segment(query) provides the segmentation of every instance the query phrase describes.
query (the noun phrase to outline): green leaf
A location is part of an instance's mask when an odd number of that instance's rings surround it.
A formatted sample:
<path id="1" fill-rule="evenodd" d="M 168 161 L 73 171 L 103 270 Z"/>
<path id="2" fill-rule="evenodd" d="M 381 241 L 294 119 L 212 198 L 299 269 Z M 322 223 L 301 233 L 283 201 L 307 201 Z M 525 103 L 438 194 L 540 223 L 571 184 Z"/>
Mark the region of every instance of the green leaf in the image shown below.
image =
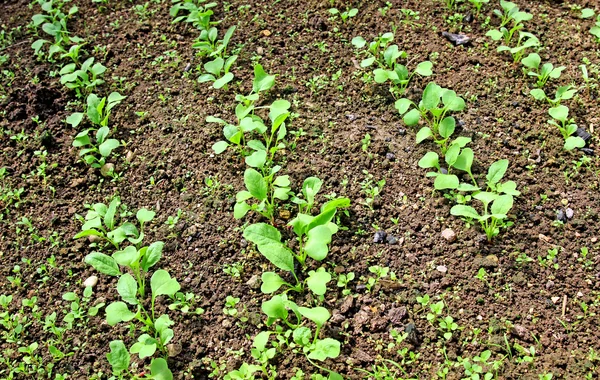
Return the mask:
<path id="1" fill-rule="evenodd" d="M 129 369 L 130 360 L 130 356 L 122 340 L 114 340 L 109 343 L 110 351 L 106 356 L 112 368 L 113 372 L 118 374 Z"/>
<path id="2" fill-rule="evenodd" d="M 129 245 L 125 249 L 114 252 L 112 256 L 117 263 L 124 266 L 131 267 L 135 265 L 140 259 L 140 255 L 138 251 L 135 246 Z"/>
<path id="3" fill-rule="evenodd" d="M 269 118 L 274 125 L 275 121 L 280 117 L 288 112 L 291 105 L 289 101 L 282 99 L 278 99 L 271 104 L 269 108 Z"/>
<path id="4" fill-rule="evenodd" d="M 143 208 L 139 210 L 138 211 L 136 215 L 137 220 L 141 223 L 146 223 L 154 219 L 155 215 L 155 212 L 144 208 Z"/>
<path id="5" fill-rule="evenodd" d="M 470 206 L 464 205 L 456 205 L 452 207 L 450 211 L 451 215 L 458 216 L 466 217 L 467 218 L 479 220 L 480 216 L 474 208 Z"/>
<path id="6" fill-rule="evenodd" d="M 438 168 L 439 170 L 439 157 L 437 153 L 429 151 L 418 162 L 418 166 L 425 169 L 430 168 Z"/>
<path id="7" fill-rule="evenodd" d="M 432 71 L 433 63 L 429 61 L 425 61 L 418 64 L 415 70 L 416 73 L 422 76 L 430 76 L 434 73 Z"/>
<path id="8" fill-rule="evenodd" d="M 412 103 L 413 102 L 406 98 L 401 98 L 396 101 L 394 106 L 399 111 L 400 115 L 404 115 L 408 110 L 412 104 Z"/>
<path id="9" fill-rule="evenodd" d="M 585 140 L 578 136 L 569 136 L 565 141 L 564 146 L 563 148 L 568 151 L 568 150 L 572 150 L 576 148 L 583 148 L 585 145 Z"/>
<path id="10" fill-rule="evenodd" d="M 499 30 L 495 29 L 487 32 L 485 35 L 490 37 L 495 41 L 502 39 L 503 35 L 503 33 Z"/>
<path id="11" fill-rule="evenodd" d="M 242 202 L 237 202 L 234 206 L 234 218 L 236 219 L 240 219 L 244 217 L 252 208 L 251 206 L 244 201 L 240 201 Z"/>
<path id="12" fill-rule="evenodd" d="M 440 122 L 439 127 L 439 135 L 445 139 L 449 138 L 454 132 L 456 123 L 454 117 L 450 116 L 446 117 Z"/>
<path id="13" fill-rule="evenodd" d="M 119 268 L 116 261 L 111 257 L 105 254 L 97 252 L 92 252 L 85 257 L 85 262 L 93 267 L 101 273 L 106 274 L 112 276 L 117 276 L 121 275 Z"/>
<path id="14" fill-rule="evenodd" d="M 550 108 L 548 112 L 551 117 L 562 122 L 566 122 L 569 114 L 569 108 L 563 105 L 558 105 L 558 106 L 551 108 Z"/>
<path id="15" fill-rule="evenodd" d="M 493 185 L 499 182 L 503 177 L 508 167 L 509 163 L 508 159 L 503 159 L 495 162 L 489 167 L 487 176 L 486 176 L 488 183 Z"/>
<path id="16" fill-rule="evenodd" d="M 417 132 L 416 137 L 416 143 L 418 144 L 427 139 L 433 137 L 433 134 L 430 128 L 428 127 L 423 127 Z"/>
<path id="17" fill-rule="evenodd" d="M 223 58 L 218 57 L 212 61 L 206 62 L 204 65 L 204 69 L 209 73 L 216 77 L 219 77 L 224 65 L 224 61 Z"/>
<path id="18" fill-rule="evenodd" d="M 120 146 L 120 142 L 118 140 L 114 139 L 109 139 L 100 144 L 98 148 L 100 154 L 104 157 L 108 157 L 114 149 L 118 148 Z"/>
<path id="19" fill-rule="evenodd" d="M 320 328 L 324 325 L 331 316 L 329 312 L 326 308 L 322 307 L 306 308 L 308 307 L 299 307 L 298 310 L 301 315 L 313 322 Z"/>
<path id="20" fill-rule="evenodd" d="M 163 358 L 154 358 L 151 362 L 150 368 L 152 379 L 157 380 L 173 380 L 173 376 L 172 373 L 168 367 L 167 361 Z"/>
<path id="21" fill-rule="evenodd" d="M 245 163 L 249 166 L 255 168 L 261 168 L 265 165 L 267 157 L 267 152 L 263 150 L 259 150 L 254 152 L 249 156 L 248 155 L 245 159 Z"/>
<path id="22" fill-rule="evenodd" d="M 114 302 L 107 306 L 105 310 L 106 312 L 106 320 L 109 325 L 113 326 L 120 322 L 127 322 L 131 320 L 135 317 L 135 314 L 130 311 L 127 306 L 124 302 L 118 301 L 119 302 Z"/>
<path id="23" fill-rule="evenodd" d="M 544 91 L 541 89 L 533 89 L 530 91 L 530 95 L 535 99 L 539 101 L 545 100 L 546 99 L 546 95 Z"/>
<path id="24" fill-rule="evenodd" d="M 225 151 L 229 146 L 229 144 L 225 141 L 220 141 L 214 144 L 213 144 L 212 148 L 215 153 L 215 154 L 219 154 Z"/>
<path id="25" fill-rule="evenodd" d="M 351 44 L 356 48 L 359 49 L 363 48 L 366 44 L 366 41 L 363 37 L 357 36 L 351 40 Z"/>
<path id="26" fill-rule="evenodd" d="M 337 358 L 340 353 L 340 342 L 334 339 L 330 338 L 325 338 L 317 341 L 314 348 L 308 356 L 308 358 L 321 361 L 324 361 L 328 358 Z"/>
<path id="27" fill-rule="evenodd" d="M 278 290 L 282 285 L 287 283 L 277 274 L 273 272 L 264 272 L 261 277 L 262 283 L 261 287 L 261 291 L 266 294 L 271 294 Z"/>
<path id="28" fill-rule="evenodd" d="M 228 83 L 234 79 L 234 74 L 230 72 L 228 72 L 213 82 L 213 88 L 217 89 L 221 89 L 223 87 Z"/>
<path id="29" fill-rule="evenodd" d="M 589 8 L 585 8 L 581 10 L 581 13 L 580 18 L 584 18 L 583 19 L 594 17 L 595 13 L 594 9 Z"/>
<path id="30" fill-rule="evenodd" d="M 417 125 L 419 121 L 421 116 L 419 110 L 413 108 L 405 114 L 403 118 L 403 122 L 408 126 L 412 126 Z"/>
<path id="31" fill-rule="evenodd" d="M 452 166 L 456 169 L 471 173 L 472 164 L 474 159 L 474 153 L 472 149 L 468 148 L 464 148 L 461 152 Z"/>
<path id="32" fill-rule="evenodd" d="M 275 82 L 275 75 L 268 75 L 264 70 L 262 65 L 256 64 L 254 67 L 254 71 L 253 92 L 259 92 L 266 91 L 270 89 L 274 86 Z"/>
<path id="33" fill-rule="evenodd" d="M 292 336 L 294 342 L 302 347 L 306 347 L 310 346 L 312 339 L 312 333 L 310 329 L 306 327 L 302 326 L 295 329 Z"/>
<path id="34" fill-rule="evenodd" d="M 331 241 L 332 235 L 332 231 L 325 225 L 319 225 L 309 230 L 307 234 L 308 239 L 307 240 L 304 249 L 308 256 L 318 261 L 324 260 L 328 253 L 328 245 Z"/>
<path id="35" fill-rule="evenodd" d="M 73 128 L 77 128 L 77 127 L 81 122 L 83 120 L 84 114 L 80 112 L 76 112 L 70 115 L 66 118 L 66 122 L 72 126 Z"/>
<path id="36" fill-rule="evenodd" d="M 142 258 L 141 266 L 144 271 L 147 271 L 159 261 L 162 255 L 162 251 L 164 246 L 164 243 L 160 241 L 151 244 L 146 250 Z"/>
<path id="37" fill-rule="evenodd" d="M 465 108 L 465 103 L 463 99 L 457 95 L 455 91 L 444 89 L 442 95 L 442 100 L 445 106 L 448 110 L 455 111 L 461 111 Z"/>
<path id="38" fill-rule="evenodd" d="M 395 74 L 393 71 L 389 71 L 382 69 L 378 68 L 373 71 L 374 77 L 374 79 L 376 83 L 383 83 L 389 79 L 393 80 L 392 75 Z M 397 79 L 397 75 L 395 75 L 395 79 Z"/>
<path id="39" fill-rule="evenodd" d="M 287 271 L 294 271 L 293 253 L 281 243 L 281 236 L 278 230 L 273 226 L 263 223 L 258 223 L 249 226 L 245 229 L 243 234 L 244 238 L 256 244 L 259 250 L 272 264 L 281 269 Z"/>
<path id="40" fill-rule="evenodd" d="M 327 290 L 327 284 L 332 278 L 330 274 L 323 268 L 319 268 L 316 272 L 312 271 L 308 272 L 309 276 L 306 281 L 307 281 L 307 285 L 311 291 L 317 295 L 324 295 Z"/>
<path id="41" fill-rule="evenodd" d="M 285 300 L 288 299 L 281 295 L 276 295 L 271 298 L 271 300 L 263 302 L 261 308 L 263 312 L 267 315 L 268 319 L 266 325 L 269 326 L 275 321 L 279 319 L 286 320 L 288 316 L 288 312 L 285 306 Z"/>
<path id="42" fill-rule="evenodd" d="M 439 105 L 440 100 L 443 90 L 440 86 L 433 82 L 430 82 L 426 87 L 423 93 L 422 100 L 422 104 L 423 108 L 427 110 L 431 110 L 435 108 Z"/>
<path id="43" fill-rule="evenodd" d="M 155 298 L 160 295 L 164 295 L 173 296 L 176 292 L 180 290 L 180 286 L 176 279 L 171 277 L 167 271 L 163 270 L 158 270 L 151 276 L 151 283 L 152 297 Z"/>
<path id="44" fill-rule="evenodd" d="M 265 200 L 267 197 L 267 193 L 268 191 L 266 182 L 262 175 L 257 171 L 253 169 L 246 169 L 244 176 L 244 182 L 246 187 L 253 197 L 261 201 Z"/>
<path id="45" fill-rule="evenodd" d="M 138 285 L 135 279 L 128 273 L 124 273 L 119 279 L 117 286 L 117 290 L 122 299 L 126 302 L 132 305 L 137 305 L 138 303 L 137 297 Z"/>
<path id="46" fill-rule="evenodd" d="M 434 183 L 434 188 L 438 190 L 451 189 L 457 189 L 459 185 L 459 180 L 456 175 L 444 174 L 440 174 L 435 177 Z"/>
<path id="47" fill-rule="evenodd" d="M 499 195 L 493 202 L 491 206 L 491 214 L 500 214 L 507 215 L 510 210 L 513 206 L 513 196 L 508 194 L 504 195 Z"/>
<path id="48" fill-rule="evenodd" d="M 525 66 L 532 69 L 538 69 L 541 62 L 541 60 L 540 56 L 536 53 L 530 53 L 529 55 L 521 60 L 521 63 Z"/>
<path id="49" fill-rule="evenodd" d="M 144 358 L 152 356 L 156 352 L 157 344 L 157 340 L 153 338 L 147 334 L 142 334 L 138 339 L 138 341 L 130 347 L 130 352 L 135 354 L 136 353 L 138 354 L 140 359 L 144 359 Z"/>

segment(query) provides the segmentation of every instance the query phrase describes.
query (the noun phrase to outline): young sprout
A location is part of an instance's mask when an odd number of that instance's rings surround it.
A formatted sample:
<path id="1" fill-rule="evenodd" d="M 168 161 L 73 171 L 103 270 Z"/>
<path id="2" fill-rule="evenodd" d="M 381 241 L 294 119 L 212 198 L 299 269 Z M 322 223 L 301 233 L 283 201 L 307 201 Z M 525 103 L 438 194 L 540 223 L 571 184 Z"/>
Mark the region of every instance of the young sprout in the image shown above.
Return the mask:
<path id="1" fill-rule="evenodd" d="M 552 63 L 547 63 L 543 64 L 540 69 L 541 60 L 540 56 L 536 53 L 530 53 L 527 57 L 523 58 L 521 62 L 527 69 L 525 70 L 527 75 L 537 77 L 536 86 L 540 88 L 544 87 L 544 86 L 549 79 L 558 79 L 563 71 L 566 67 L 564 66 L 560 66 L 555 68 Z"/>

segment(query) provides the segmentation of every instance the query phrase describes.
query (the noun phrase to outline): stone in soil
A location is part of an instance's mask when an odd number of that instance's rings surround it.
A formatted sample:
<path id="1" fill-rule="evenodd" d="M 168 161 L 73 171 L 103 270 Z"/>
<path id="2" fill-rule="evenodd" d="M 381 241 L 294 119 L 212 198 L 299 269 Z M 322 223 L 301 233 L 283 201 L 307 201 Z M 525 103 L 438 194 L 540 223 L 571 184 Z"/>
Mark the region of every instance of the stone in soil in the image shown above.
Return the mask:
<path id="1" fill-rule="evenodd" d="M 407 316 L 408 315 L 407 310 L 405 307 L 396 307 L 398 308 L 393 308 L 388 311 L 388 317 L 390 322 L 394 325 L 400 325 L 402 322 Z"/>
<path id="2" fill-rule="evenodd" d="M 96 276 L 90 276 L 83 282 L 83 286 L 86 287 L 93 287 L 97 284 L 98 280 L 98 277 Z"/>
<path id="3" fill-rule="evenodd" d="M 383 244 L 386 240 L 387 234 L 386 232 L 382 230 L 377 230 L 374 236 L 373 242 L 379 244 Z"/>
<path id="4" fill-rule="evenodd" d="M 455 232 L 451 229 L 449 228 L 447 228 L 443 230 L 441 234 L 443 238 L 449 242 L 453 242 L 456 240 L 456 236 Z"/>

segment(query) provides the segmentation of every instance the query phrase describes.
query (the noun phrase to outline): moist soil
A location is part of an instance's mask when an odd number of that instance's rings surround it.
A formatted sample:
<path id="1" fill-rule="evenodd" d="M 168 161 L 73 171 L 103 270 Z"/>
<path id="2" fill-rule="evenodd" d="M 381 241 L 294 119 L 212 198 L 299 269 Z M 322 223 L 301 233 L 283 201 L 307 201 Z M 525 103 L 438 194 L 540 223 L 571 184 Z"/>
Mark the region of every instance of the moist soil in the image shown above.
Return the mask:
<path id="1" fill-rule="evenodd" d="M 332 282 L 322 304 L 334 314 L 323 334 L 342 341 L 341 355 L 323 364 L 347 378 L 370 378 L 363 371 L 387 358 L 403 365 L 396 377 L 441 378 L 438 372 L 450 362 L 448 378 L 464 378 L 464 367 L 451 364 L 491 349 L 493 360 L 500 360 L 497 378 L 534 379 L 545 373 L 567 379 L 599 378 L 600 362 L 590 352 L 600 350 L 598 308 L 600 304 L 600 263 L 597 137 L 600 115 L 597 87 L 585 87 L 578 67 L 584 58 L 599 65 L 600 45 L 588 31 L 593 21 L 580 19 L 572 7 L 557 1 L 516 1 L 522 9 L 535 14 L 525 27 L 540 39 L 542 61 L 567 66 L 559 80 L 549 81 L 545 92 L 552 94 L 558 85 L 573 84 L 580 90 L 567 104 L 578 125 L 592 135 L 587 150 L 562 151 L 563 140 L 558 130 L 547 123 L 549 106 L 527 95 L 535 83 L 508 54 L 496 53 L 497 44 L 484 34 L 498 24 L 492 0 L 472 22 L 457 16 L 455 23 L 446 22 L 449 15 L 470 13 L 470 4 L 459 4 L 458 10 L 449 12 L 441 1 L 394 1 L 385 17 L 378 10 L 385 2 L 352 3 L 360 12 L 346 22 L 331 17 L 329 1 L 226 2 L 213 8 L 221 30 L 238 25 L 231 43 L 241 52 L 234 68 L 236 78 L 225 91 L 196 81 L 200 61 L 191 45 L 198 32 L 187 24 L 172 24 L 168 1 L 95 3 L 76 0 L 79 11 L 69 22 L 69 31 L 87 40 L 86 51 L 107 66 L 106 83 L 96 90 L 99 94 L 117 91 L 127 97 L 110 116 L 117 138 L 127 143 L 112 160 L 120 177 L 112 181 L 80 161 L 71 141 L 78 132 L 63 121 L 68 115 L 84 107 L 79 99 L 59 83 L 58 64 L 36 59 L 30 46 L 36 37 L 29 23 L 40 6 L 26 1 L 1 1 L 0 23 L 6 32 L 18 28 L 0 52 L 9 58 L 0 68 L 15 74 L 1 76 L 0 167 L 6 168 L 2 189 L 24 189 L 19 205 L 2 200 L 0 293 L 15 297 L 8 310 L 17 313 L 23 299 L 35 297 L 41 318 L 55 311 L 61 319 L 71 303 L 61 297 L 72 290 L 82 296 L 84 279 L 98 274 L 91 303 L 116 301 L 115 281 L 85 264 L 83 258 L 93 250 L 85 239 L 74 240 L 89 204 L 108 201 L 117 194 L 130 210 L 152 208 L 157 216 L 146 230 L 146 240 L 166 242 L 160 266 L 180 281 L 183 291 L 195 294 L 203 316 L 173 312 L 176 352 L 168 361 L 176 379 L 220 377 L 251 359 L 252 337 L 266 328 L 260 306 L 265 299 L 255 279 L 270 265 L 242 236 L 241 227 L 260 218 L 233 219 L 234 194 L 243 188 L 244 162 L 231 151 L 215 156 L 210 147 L 223 136 L 219 126 L 204 122 L 208 115 L 234 120 L 235 94 L 249 93 L 256 61 L 277 77 L 277 85 L 261 100 L 265 105 L 279 98 L 290 100 L 294 117 L 287 129 L 306 132 L 298 137 L 288 136 L 288 147 L 275 158 L 291 178 L 294 192 L 306 177 L 317 176 L 325 181 L 318 203 L 329 193 L 350 198 L 353 204 L 340 219 L 342 230 L 333 237 L 330 255 L 322 265 L 339 273 L 355 273 L 348 298 Z M 416 163 L 434 144 L 415 144 L 415 129 L 404 125 L 385 86 L 363 81 L 364 72 L 349 40 L 359 35 L 368 40 L 393 29 L 400 49 L 407 52 L 409 65 L 428 59 L 435 63 L 432 78 L 414 77 L 405 96 L 417 100 L 429 80 L 452 89 L 467 100 L 465 111 L 457 114 L 460 135 L 472 138 L 475 176 L 483 180 L 490 164 L 499 159 L 511 160 L 506 178 L 516 182 L 521 193 L 509 215 L 513 223 L 489 244 L 480 229 L 450 215 L 453 202 L 433 190 L 433 182 Z M 110 340 L 136 341 L 126 325 L 107 326 L 102 312 L 68 331 L 63 349 L 74 353 L 56 362 L 52 373 L 66 373 L 73 379 L 110 377 L 111 370 L 106 357 Z M 16 342 L 0 342 L 4 360 L 21 361 L 19 348 L 38 341 L 45 364 L 53 361 L 44 344 L 52 335 L 33 322 Z M 445 302 L 444 315 L 451 315 L 460 328 L 446 341 L 415 298 L 426 295 Z M 272 359 L 279 378 L 291 378 L 298 367 L 308 374 L 317 371 L 301 354 L 286 353 Z M 369 209 L 360 183 L 385 179 L 385 187 Z M 369 291 L 366 285 L 372 265 L 387 267 L 396 275 L 380 281 Z M 462 32 L 473 39 L 467 46 L 453 46 L 440 32 Z M 237 318 L 223 314 L 226 296 L 240 297 Z M 390 330 L 410 332 L 409 338 L 390 351 Z M 517 346 L 536 347 L 533 363 L 522 361 Z M 35 175 L 41 162 L 37 151 L 47 150 L 47 178 Z M 284 224 L 296 208 L 282 205 L 276 224 Z M 557 248 L 556 260 L 543 267 L 538 258 Z M 374 243 L 378 229 L 394 237 L 390 242 Z M 397 349 L 406 348 L 418 355 L 411 362 L 401 356 Z M 401 8 L 419 11 L 418 21 L 402 15 Z M 180 210 L 181 218 L 172 228 L 164 222 Z M 241 268 L 237 278 L 223 271 L 234 264 Z M 21 132 L 30 137 L 23 142 L 11 137 Z M 444 229 L 452 229 L 456 238 L 443 238 Z M 482 267 L 487 273 L 484 281 L 475 277 Z M 136 12 L 133 6 L 146 4 L 147 12 Z M 366 133 L 372 138 L 369 146 L 362 150 Z M 34 229 L 18 223 L 28 217 Z M 8 279 L 21 276 L 21 286 Z M 140 372 L 149 361 L 138 361 Z M 297 299 L 309 305 L 315 300 Z"/>

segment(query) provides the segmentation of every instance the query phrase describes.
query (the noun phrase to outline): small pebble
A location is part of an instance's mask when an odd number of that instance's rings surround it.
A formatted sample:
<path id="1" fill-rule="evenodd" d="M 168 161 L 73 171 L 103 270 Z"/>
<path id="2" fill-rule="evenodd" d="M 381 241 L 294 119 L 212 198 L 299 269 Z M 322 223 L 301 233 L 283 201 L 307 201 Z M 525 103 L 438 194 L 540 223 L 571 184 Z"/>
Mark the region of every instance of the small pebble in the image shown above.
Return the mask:
<path id="1" fill-rule="evenodd" d="M 565 213 L 563 210 L 558 210 L 556 219 L 561 222 L 566 222 L 567 220 Z"/>
<path id="2" fill-rule="evenodd" d="M 441 234 L 443 238 L 449 242 L 453 242 L 456 240 L 456 236 L 455 232 L 451 229 L 449 228 L 447 228 L 443 230 Z"/>
<path id="3" fill-rule="evenodd" d="M 393 153 L 389 152 L 387 152 L 385 158 L 391 161 L 393 161 L 395 159 L 395 155 Z"/>
<path id="4" fill-rule="evenodd" d="M 86 287 L 93 287 L 97 284 L 98 280 L 98 277 L 96 276 L 90 276 L 83 282 L 83 286 Z"/>
<path id="5" fill-rule="evenodd" d="M 447 271 L 447 267 L 443 265 L 440 265 L 436 267 L 436 270 L 440 272 L 441 273 L 446 273 Z"/>
<path id="6" fill-rule="evenodd" d="M 399 127 L 398 132 L 400 136 L 404 136 L 406 133 L 406 129 L 400 128 Z"/>
<path id="7" fill-rule="evenodd" d="M 398 239 L 395 236 L 391 235 L 387 235 L 386 240 L 388 244 L 393 245 L 398 243 Z"/>
<path id="8" fill-rule="evenodd" d="M 570 208 L 567 208 L 565 211 L 566 216 L 568 219 L 572 219 L 574 215 L 574 211 Z"/>

